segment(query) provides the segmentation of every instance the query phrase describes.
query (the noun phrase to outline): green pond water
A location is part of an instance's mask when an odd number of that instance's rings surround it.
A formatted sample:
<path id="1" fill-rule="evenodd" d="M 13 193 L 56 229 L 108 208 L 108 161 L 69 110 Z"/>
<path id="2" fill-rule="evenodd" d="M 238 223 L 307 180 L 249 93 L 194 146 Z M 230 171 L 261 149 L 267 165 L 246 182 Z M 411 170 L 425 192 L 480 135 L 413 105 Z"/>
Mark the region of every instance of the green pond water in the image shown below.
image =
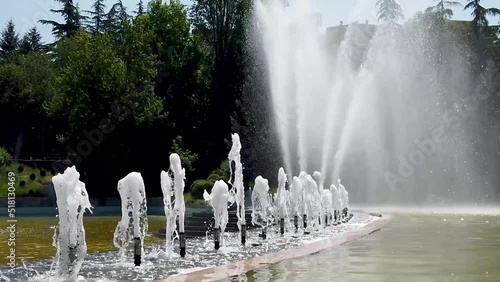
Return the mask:
<path id="1" fill-rule="evenodd" d="M 52 238 L 55 230 L 50 227 L 57 225 L 58 221 L 56 217 L 18 217 L 16 225 L 16 256 L 17 262 L 21 262 L 21 259 L 27 262 L 43 259 L 49 259 L 53 257 L 55 253 L 55 249 L 52 245 Z M 113 246 L 113 234 L 120 217 L 115 216 L 101 217 L 89 216 L 91 217 L 84 217 L 84 223 L 88 253 L 100 251 L 118 250 Z M 6 265 L 7 261 L 6 257 L 10 248 L 7 243 L 10 234 L 5 230 L 9 224 L 6 217 L 0 217 L 0 265 Z M 149 216 L 148 221 L 149 231 L 145 241 L 146 244 L 155 243 L 161 243 L 165 241 L 151 235 L 165 226 L 165 216 Z"/>
<path id="2" fill-rule="evenodd" d="M 307 257 L 283 262 L 247 273 L 245 277 L 233 278 L 231 281 L 270 281 L 298 281 L 393 282 L 413 282 L 432 281 L 461 282 L 487 281 L 496 282 L 500 281 L 500 216 L 487 215 L 411 214 L 394 214 L 392 220 L 381 230 L 359 240 Z"/>

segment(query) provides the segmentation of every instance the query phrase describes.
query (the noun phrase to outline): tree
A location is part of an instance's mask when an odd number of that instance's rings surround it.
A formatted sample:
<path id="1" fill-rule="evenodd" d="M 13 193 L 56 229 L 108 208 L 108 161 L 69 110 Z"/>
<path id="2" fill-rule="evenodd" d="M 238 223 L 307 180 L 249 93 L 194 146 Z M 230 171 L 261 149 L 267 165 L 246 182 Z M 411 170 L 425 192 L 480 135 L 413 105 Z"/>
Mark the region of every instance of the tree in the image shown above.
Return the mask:
<path id="1" fill-rule="evenodd" d="M 33 52 L 38 52 L 42 51 L 44 47 L 41 36 L 36 27 L 32 27 L 29 32 L 25 34 L 20 44 L 20 52 L 23 54 L 27 54 Z"/>
<path id="2" fill-rule="evenodd" d="M 246 18 L 249 14 L 249 10 L 251 3 L 247 0 L 195 0 L 191 10 L 191 16 L 194 28 L 199 32 L 209 35 L 207 39 L 211 42 L 219 60 L 227 51 L 229 46 L 238 28 L 244 23 Z"/>
<path id="3" fill-rule="evenodd" d="M 430 7 L 431 10 L 437 12 L 439 15 L 443 20 L 448 19 L 449 19 L 454 15 L 452 7 L 462 6 L 461 5 L 461 3 L 455 1 L 451 1 L 437 0 L 439 2 L 434 6 Z"/>
<path id="4" fill-rule="evenodd" d="M 473 0 L 468 2 L 464 8 L 464 10 L 472 10 L 471 14 L 473 17 L 472 23 L 477 27 L 487 27 L 489 23 L 487 16 L 493 16 L 500 15 L 500 10 L 496 8 L 486 8 L 480 5 L 481 0 Z"/>
<path id="5" fill-rule="evenodd" d="M 137 15 L 143 15 L 145 12 L 143 1 L 144 0 L 140 0 L 138 4 L 137 5 L 137 11 L 135 11 Z"/>
<path id="6" fill-rule="evenodd" d="M 2 31 L 1 37 L 0 40 L 0 52 L 1 56 L 5 58 L 6 57 L 11 55 L 18 49 L 19 45 L 19 37 L 15 30 L 15 26 L 12 20 L 10 20 L 7 24 L 6 28 Z"/>
<path id="7" fill-rule="evenodd" d="M 152 92 L 152 83 L 146 79 L 154 75 L 154 57 L 138 55 L 145 50 L 130 50 L 131 54 L 123 58 L 118 56 L 116 47 L 109 34 L 97 35 L 93 41 L 87 33 L 79 32 L 75 38 L 65 40 L 57 45 L 56 52 L 60 57 L 58 62 L 61 72 L 58 78 L 59 87 L 60 91 L 47 101 L 46 107 L 51 114 L 62 114 L 68 121 L 70 126 L 65 133 L 71 136 L 77 135 L 82 129 L 95 127 L 95 122 L 105 117 L 110 117 L 118 121 L 128 120 L 133 124 L 146 123 L 155 118 L 161 110 L 161 105 Z M 111 114 L 114 101 L 129 105 L 133 103 L 136 108 L 135 114 L 124 117 L 116 113 Z M 133 48 L 137 43 L 129 42 L 128 48 Z M 131 62 L 130 58 L 137 58 Z"/>
<path id="8" fill-rule="evenodd" d="M 104 0 L 95 0 L 94 4 L 92 5 L 93 11 L 84 11 L 90 14 L 89 21 L 87 27 L 88 30 L 94 35 L 102 33 L 104 29 L 105 11 L 106 5 L 104 4 Z"/>
<path id="9" fill-rule="evenodd" d="M 65 23 L 59 23 L 55 21 L 51 20 L 40 20 L 39 22 L 45 25 L 52 25 L 52 32 L 55 37 L 59 39 L 66 38 L 73 36 L 80 29 L 81 25 L 81 21 L 85 19 L 80 13 L 78 7 L 73 4 L 73 0 L 54 0 L 59 2 L 63 5 L 62 9 L 57 10 L 51 9 L 50 11 L 61 15 L 65 19 Z"/>
<path id="10" fill-rule="evenodd" d="M 378 0 L 376 4 L 379 10 L 378 11 L 378 19 L 379 21 L 383 21 L 391 25 L 395 25 L 399 20 L 403 20 L 404 18 L 403 11 L 401 7 L 396 0 Z"/>
<path id="11" fill-rule="evenodd" d="M 40 156 L 54 148 L 55 140 L 52 129 L 55 125 L 52 121 L 48 119 L 43 103 L 49 99 L 49 95 L 55 92 L 55 70 L 50 56 L 44 53 L 31 53 L 21 56 L 11 56 L 0 65 L 0 120 L 10 120 L 5 123 L 4 131 L 0 139 L 0 142 L 14 148 L 17 143 L 22 151 L 23 155 L 34 156 Z"/>
<path id="12" fill-rule="evenodd" d="M 125 23 L 129 21 L 130 17 L 131 16 L 127 14 L 126 9 L 121 0 L 118 1 L 118 2 L 114 4 L 110 10 L 106 15 L 106 22 L 105 20 L 106 31 L 112 34 L 114 36 L 112 37 L 117 37 Z"/>
<path id="13" fill-rule="evenodd" d="M 244 70 L 244 50 L 246 42 L 245 28 L 251 14 L 252 0 L 195 0 L 191 9 L 190 13 L 193 24 L 193 34 L 204 40 L 212 48 L 213 58 L 213 68 L 211 76 L 211 90 L 212 94 L 208 102 L 210 109 L 214 109 L 207 118 L 207 128 L 211 128 L 210 132 L 206 132 L 203 136 L 210 136 L 212 140 L 209 140 L 211 153 L 219 157 L 224 156 L 227 151 L 227 146 L 220 141 L 221 136 L 228 138 L 234 127 L 231 121 L 234 117 L 242 92 L 242 85 L 245 79 Z M 221 159 L 214 160 L 216 164 L 220 163 Z"/>

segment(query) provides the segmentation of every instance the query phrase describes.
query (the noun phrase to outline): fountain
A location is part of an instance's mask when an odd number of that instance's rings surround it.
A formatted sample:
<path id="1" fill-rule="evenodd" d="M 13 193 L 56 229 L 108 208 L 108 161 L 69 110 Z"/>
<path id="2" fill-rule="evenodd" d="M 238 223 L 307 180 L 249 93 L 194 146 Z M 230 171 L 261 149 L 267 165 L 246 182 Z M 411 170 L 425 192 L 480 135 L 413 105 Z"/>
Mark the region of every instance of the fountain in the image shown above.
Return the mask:
<path id="1" fill-rule="evenodd" d="M 228 222 L 228 202 L 232 204 L 229 200 L 228 186 L 223 180 L 219 180 L 215 182 L 210 195 L 205 189 L 203 196 L 205 201 L 209 202 L 209 205 L 212 206 L 214 214 L 214 234 L 215 250 L 218 250 L 220 246 L 223 241 L 224 236 L 219 236 L 224 234 L 226 226 Z"/>
<path id="2" fill-rule="evenodd" d="M 333 225 L 337 225 L 340 223 L 339 218 L 340 214 L 339 212 L 340 208 L 340 204 L 339 193 L 338 188 L 333 184 L 332 183 L 330 187 L 330 191 L 332 198 L 333 220 Z"/>
<path id="3" fill-rule="evenodd" d="M 325 224 L 323 219 L 323 215 L 326 214 L 326 209 L 323 196 L 324 191 L 323 187 L 324 179 L 321 174 L 320 172 L 316 171 L 313 174 L 313 178 L 315 181 L 317 188 L 318 192 L 317 196 L 318 200 L 319 200 L 317 204 L 318 206 L 318 220 L 319 226 L 321 226 Z"/>
<path id="4" fill-rule="evenodd" d="M 301 170 L 298 177 L 301 183 L 302 190 L 301 188 L 302 194 L 300 204 L 300 211 L 302 212 L 303 218 L 302 217 L 304 232 L 307 227 L 307 212 L 309 200 L 308 197 L 308 193 L 306 177 L 306 172 L 302 171 Z"/>
<path id="5" fill-rule="evenodd" d="M 295 170 L 320 171 L 329 183 L 333 182 L 341 175 L 356 196 L 356 201 L 366 203 L 426 203 L 470 199 L 474 202 L 488 201 L 494 193 L 489 166 L 479 169 L 473 165 L 494 163 L 479 144 L 496 153 L 485 141 L 499 135 L 488 125 L 483 131 L 488 133 L 488 138 L 482 138 L 477 126 L 479 124 L 477 107 L 487 107 L 488 102 L 479 98 L 482 94 L 490 96 L 492 87 L 496 73 L 493 62 L 485 62 L 480 66 L 472 68 L 477 59 L 463 42 L 456 44 L 456 38 L 430 36 L 426 20 L 417 17 L 395 29 L 381 22 L 377 25 L 355 23 L 325 28 L 316 21 L 314 5 L 312 0 L 297 0 L 287 8 L 279 1 L 255 1 L 257 35 L 262 39 L 269 80 L 274 120 L 286 171 L 292 174 Z M 475 189 L 470 189 L 472 183 L 484 183 Z M 480 94 L 475 96 L 474 89 L 479 89 Z M 359 174 L 350 171 L 364 171 Z"/>
<path id="6" fill-rule="evenodd" d="M 284 235 L 285 226 L 285 222 L 289 223 L 288 222 L 288 209 L 287 211 L 288 193 L 285 188 L 287 179 L 284 169 L 280 168 L 278 172 L 278 186 L 277 191 L 274 198 L 274 202 L 276 207 L 276 219 L 279 219 L 280 230 L 280 234 Z"/>
<path id="7" fill-rule="evenodd" d="M 347 191 L 343 185 L 342 186 L 341 181 L 342 180 L 338 179 L 339 194 L 340 194 L 339 198 L 340 198 L 341 210 L 342 218 L 344 219 L 344 223 L 346 221 L 348 214 L 348 195 Z"/>
<path id="8" fill-rule="evenodd" d="M 232 146 L 228 157 L 230 164 L 230 169 L 231 179 L 233 179 L 231 193 L 235 200 L 237 207 L 236 211 L 238 219 L 238 227 L 240 231 L 241 243 L 244 245 L 246 241 L 245 210 L 244 198 L 243 171 L 241 160 L 240 151 L 242 147 L 240 141 L 239 135 L 235 132 L 232 136 Z M 235 166 L 235 170 L 233 171 L 231 162 L 234 162 Z"/>
<path id="9" fill-rule="evenodd" d="M 185 169 L 181 165 L 181 161 L 179 155 L 175 153 L 170 155 L 170 169 L 173 173 L 174 193 L 175 197 L 174 210 L 175 214 L 178 216 L 179 228 L 180 257 L 184 257 L 186 253 L 185 228 L 184 229 L 185 208 L 184 195 L 183 197 L 185 182 L 184 184 L 185 174 Z"/>
<path id="10" fill-rule="evenodd" d="M 87 247 L 85 237 L 85 230 L 83 224 L 83 214 L 87 208 L 91 213 L 91 206 L 84 182 L 79 181 L 80 175 L 74 166 L 67 168 L 63 174 L 56 174 L 52 179 L 57 200 L 57 204 L 59 223 L 55 230 L 53 238 L 53 246 L 57 249 L 52 267 L 55 268 L 56 275 L 65 281 L 76 281 L 78 275 L 86 255 Z"/>
<path id="11" fill-rule="evenodd" d="M 174 185 L 171 177 L 168 172 L 162 171 L 160 176 L 161 182 L 161 186 L 163 195 L 164 209 L 166 219 L 165 240 L 165 254 L 169 259 L 173 254 L 174 243 L 176 236 L 177 232 L 176 227 L 176 219 L 177 215 L 174 209 Z"/>
<path id="12" fill-rule="evenodd" d="M 316 230 L 319 229 L 319 225 L 320 205 L 321 200 L 316 182 L 313 179 L 311 175 L 307 174 L 305 177 L 306 183 L 306 187 L 304 190 L 306 193 L 305 198 L 306 216 L 307 214 L 308 225 L 306 229 L 308 233 L 309 232 L 314 229 Z"/>
<path id="13" fill-rule="evenodd" d="M 119 181 L 118 182 L 118 191 L 120 195 L 122 206 L 122 217 L 115 229 L 113 241 L 114 245 L 119 249 L 119 253 L 122 260 L 126 258 L 127 249 L 131 242 L 134 242 L 133 252 L 134 254 L 134 263 L 137 267 L 141 265 L 141 259 L 144 253 L 144 249 L 143 245 L 145 236 L 148 228 L 147 219 L 147 206 L 144 182 L 140 173 L 136 172 L 132 172 Z"/>
<path id="14" fill-rule="evenodd" d="M 266 239 L 267 237 L 267 229 L 269 225 L 270 221 L 269 211 L 271 208 L 271 203 L 270 199 L 269 190 L 268 180 L 259 175 L 256 177 L 253 190 L 252 191 L 252 224 L 259 225 L 262 229 L 262 233 L 261 238 Z"/>
<path id="15" fill-rule="evenodd" d="M 301 208 L 302 206 L 303 198 L 302 183 L 298 177 L 293 177 L 292 184 L 290 188 L 290 198 L 292 211 L 294 218 L 294 224 L 295 230 L 297 233 L 299 226 L 299 217 L 302 210 Z"/>

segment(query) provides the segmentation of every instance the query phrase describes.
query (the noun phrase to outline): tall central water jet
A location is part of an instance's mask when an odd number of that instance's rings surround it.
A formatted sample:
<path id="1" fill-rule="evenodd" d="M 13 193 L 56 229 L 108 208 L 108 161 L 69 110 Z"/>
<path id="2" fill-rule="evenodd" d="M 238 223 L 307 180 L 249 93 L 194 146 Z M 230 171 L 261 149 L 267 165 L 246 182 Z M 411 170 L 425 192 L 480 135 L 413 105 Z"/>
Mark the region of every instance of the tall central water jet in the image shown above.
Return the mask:
<path id="1" fill-rule="evenodd" d="M 318 22 L 311 0 L 290 1 L 290 6 L 286 9 L 282 1 L 258 1 L 256 3 L 256 32 L 261 36 L 269 73 L 274 115 L 287 171 L 292 167 L 307 171 L 319 170 L 329 183 L 340 177 L 349 185 L 352 198 L 362 202 L 432 203 L 438 199 L 452 201 L 482 201 L 491 193 L 492 185 L 482 179 L 491 179 L 487 169 L 476 169 L 478 163 L 485 163 L 479 152 L 478 144 L 489 144 L 476 135 L 479 111 L 472 112 L 464 119 L 461 115 L 466 109 L 460 104 L 473 98 L 474 89 L 485 89 L 495 82 L 489 81 L 487 86 L 481 85 L 492 69 L 484 66 L 484 76 L 478 77 L 476 57 L 463 42 L 457 43 L 455 37 L 445 31 L 442 36 L 435 36 L 426 17 L 418 16 L 407 23 L 396 27 L 383 24 L 356 23 L 330 27 L 324 30 Z M 475 189 L 470 189 L 472 183 L 484 182 Z M 477 101 L 486 107 L 487 101 Z M 298 152 L 297 156 L 290 152 Z"/>
<path id="2" fill-rule="evenodd" d="M 236 215 L 237 213 L 238 222 L 237 224 L 240 231 L 241 243 L 244 245 L 246 241 L 245 210 L 244 197 L 245 199 L 243 180 L 243 167 L 242 167 L 240 151 L 242 147 L 240 141 L 239 135 L 235 132 L 232 136 L 232 146 L 228 156 L 230 168 L 231 179 L 233 179 L 231 192 L 234 196 L 235 201 L 237 206 Z M 232 166 L 233 161 L 236 169 L 233 172 Z"/>
<path id="3" fill-rule="evenodd" d="M 56 228 L 53 240 L 53 246 L 57 249 L 52 267 L 55 268 L 56 275 L 66 281 L 76 281 L 79 272 L 83 263 L 86 254 L 87 248 L 85 237 L 85 230 L 83 224 L 83 214 L 87 208 L 91 213 L 91 206 L 85 184 L 78 179 L 80 175 L 74 166 L 66 169 L 63 174 L 58 174 L 52 178 L 57 201 L 59 224 Z"/>

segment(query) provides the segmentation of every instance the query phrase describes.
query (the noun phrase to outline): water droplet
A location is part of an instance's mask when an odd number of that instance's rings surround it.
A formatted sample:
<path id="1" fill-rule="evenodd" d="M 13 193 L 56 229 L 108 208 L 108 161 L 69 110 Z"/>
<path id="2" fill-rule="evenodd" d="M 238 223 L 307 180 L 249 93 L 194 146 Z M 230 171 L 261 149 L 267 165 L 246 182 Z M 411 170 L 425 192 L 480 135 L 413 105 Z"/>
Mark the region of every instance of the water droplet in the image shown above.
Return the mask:
<path id="1" fill-rule="evenodd" d="M 448 220 L 444 219 L 442 220 L 446 222 Z"/>

